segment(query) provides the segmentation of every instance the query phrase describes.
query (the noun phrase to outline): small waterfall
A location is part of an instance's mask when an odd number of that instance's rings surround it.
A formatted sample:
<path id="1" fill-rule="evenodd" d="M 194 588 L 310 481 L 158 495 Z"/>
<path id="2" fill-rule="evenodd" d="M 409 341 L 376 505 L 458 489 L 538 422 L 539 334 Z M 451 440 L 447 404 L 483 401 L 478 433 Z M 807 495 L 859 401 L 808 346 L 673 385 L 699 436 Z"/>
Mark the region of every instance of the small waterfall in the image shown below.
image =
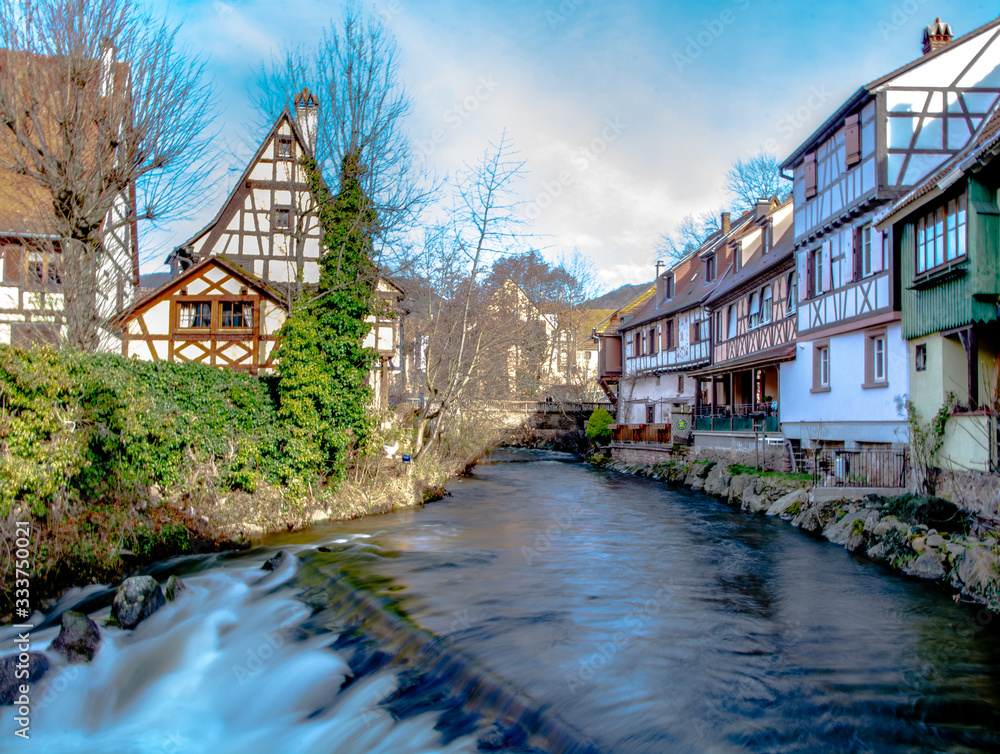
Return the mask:
<path id="1" fill-rule="evenodd" d="M 595 751 L 581 736 L 505 682 L 406 619 L 389 601 L 353 585 L 349 573 L 338 568 L 337 553 L 307 551 L 302 558 L 284 557 L 272 573 L 260 571 L 261 559 L 224 561 L 212 569 L 184 577 L 188 588 L 131 632 L 108 626 L 110 591 L 92 590 L 77 595 L 77 603 L 105 602 L 105 606 L 91 613 L 105 637 L 92 664 L 55 667 L 32 692 L 31 739 L 16 750 L 47 752 L 146 752 L 162 754 L 240 752 L 463 752 L 493 743 L 503 750 Z M 33 633 L 33 649 L 45 649 L 58 633 L 58 614 L 74 605 L 62 603 L 47 618 L 47 626 Z M 0 736 L 14 741 L 12 714 L 2 716 Z"/>

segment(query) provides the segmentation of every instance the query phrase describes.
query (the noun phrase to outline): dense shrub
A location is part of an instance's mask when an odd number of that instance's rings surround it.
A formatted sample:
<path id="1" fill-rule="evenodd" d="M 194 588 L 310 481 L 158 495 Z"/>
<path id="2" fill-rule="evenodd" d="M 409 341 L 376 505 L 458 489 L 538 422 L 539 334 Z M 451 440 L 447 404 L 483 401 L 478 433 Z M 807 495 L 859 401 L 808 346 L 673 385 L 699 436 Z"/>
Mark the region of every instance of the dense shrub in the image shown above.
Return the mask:
<path id="1" fill-rule="evenodd" d="M 279 480 L 283 473 L 280 432 L 269 386 L 248 375 L 203 365 L 131 360 L 116 355 L 57 352 L 43 347 L 23 350 L 0 346 L 0 514 L 6 516 L 16 502 L 28 505 L 35 516 L 44 517 L 53 503 L 90 502 L 105 500 L 128 501 L 142 497 L 151 484 L 167 488 L 191 481 L 207 468 L 224 487 L 252 490 L 259 480 Z"/>
<path id="2" fill-rule="evenodd" d="M 587 425 L 586 433 L 588 437 L 598 443 L 606 443 L 610 441 L 611 437 L 611 433 L 609 426 L 614 423 L 614 419 L 610 413 L 602 407 L 598 407 L 592 413 L 589 418 Z"/>

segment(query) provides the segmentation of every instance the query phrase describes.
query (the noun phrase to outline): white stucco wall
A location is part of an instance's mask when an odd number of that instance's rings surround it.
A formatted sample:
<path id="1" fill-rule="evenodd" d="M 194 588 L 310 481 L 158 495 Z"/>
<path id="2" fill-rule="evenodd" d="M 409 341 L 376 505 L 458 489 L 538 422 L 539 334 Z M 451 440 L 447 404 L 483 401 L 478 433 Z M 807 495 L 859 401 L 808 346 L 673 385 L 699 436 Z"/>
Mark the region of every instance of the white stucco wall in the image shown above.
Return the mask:
<path id="1" fill-rule="evenodd" d="M 888 387 L 862 388 L 865 378 L 865 331 L 857 331 L 829 338 L 830 358 L 830 391 L 813 393 L 813 352 L 815 341 L 799 342 L 795 361 L 782 364 L 780 368 L 780 416 L 785 437 L 807 441 L 819 439 L 850 443 L 863 442 L 905 442 L 905 424 L 897 412 L 896 397 L 907 395 L 909 375 L 907 343 L 901 338 L 901 326 L 896 322 L 886 327 Z"/>

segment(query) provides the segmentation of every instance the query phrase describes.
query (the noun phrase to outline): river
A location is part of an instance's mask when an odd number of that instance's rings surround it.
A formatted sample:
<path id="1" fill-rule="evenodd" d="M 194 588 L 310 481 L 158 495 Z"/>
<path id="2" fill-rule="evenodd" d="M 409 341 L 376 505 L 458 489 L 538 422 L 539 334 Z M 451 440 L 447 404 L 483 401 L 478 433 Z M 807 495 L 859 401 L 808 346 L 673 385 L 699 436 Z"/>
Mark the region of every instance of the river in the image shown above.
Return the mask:
<path id="1" fill-rule="evenodd" d="M 182 574 L 188 589 L 131 633 L 111 628 L 92 665 L 71 667 L 36 689 L 31 742 L 15 741 L 9 708 L 0 724 L 0 744 L 10 751 L 81 752 L 401 752 L 476 751 L 506 730 L 506 750 L 591 750 L 624 752 L 993 751 L 1000 747 L 1000 631 L 992 616 L 956 602 L 937 586 L 900 577 L 774 519 L 745 514 L 707 495 L 590 468 L 560 453 L 500 450 L 469 477 L 451 483 L 449 497 L 418 510 L 326 525 L 271 539 L 251 552 L 159 563 L 153 575 Z M 57 614 L 70 607 L 83 608 L 100 622 L 108 616 L 110 591 L 96 587 L 68 593 L 33 637 L 39 649 L 55 638 Z M 279 549 L 291 554 L 272 574 L 259 569 Z M 542 732 L 527 741 L 522 733 L 533 725 Z"/>

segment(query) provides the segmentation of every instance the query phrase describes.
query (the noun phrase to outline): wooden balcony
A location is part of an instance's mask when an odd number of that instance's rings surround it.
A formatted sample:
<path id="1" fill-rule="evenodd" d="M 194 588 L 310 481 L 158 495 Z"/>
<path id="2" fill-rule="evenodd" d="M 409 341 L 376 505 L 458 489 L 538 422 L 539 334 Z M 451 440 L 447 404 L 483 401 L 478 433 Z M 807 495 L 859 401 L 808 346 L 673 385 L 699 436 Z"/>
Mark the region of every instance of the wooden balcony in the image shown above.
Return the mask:
<path id="1" fill-rule="evenodd" d="M 609 427 L 612 434 L 612 442 L 619 443 L 637 443 L 670 444 L 671 440 L 671 424 L 632 424 L 626 425 L 616 424 Z"/>

